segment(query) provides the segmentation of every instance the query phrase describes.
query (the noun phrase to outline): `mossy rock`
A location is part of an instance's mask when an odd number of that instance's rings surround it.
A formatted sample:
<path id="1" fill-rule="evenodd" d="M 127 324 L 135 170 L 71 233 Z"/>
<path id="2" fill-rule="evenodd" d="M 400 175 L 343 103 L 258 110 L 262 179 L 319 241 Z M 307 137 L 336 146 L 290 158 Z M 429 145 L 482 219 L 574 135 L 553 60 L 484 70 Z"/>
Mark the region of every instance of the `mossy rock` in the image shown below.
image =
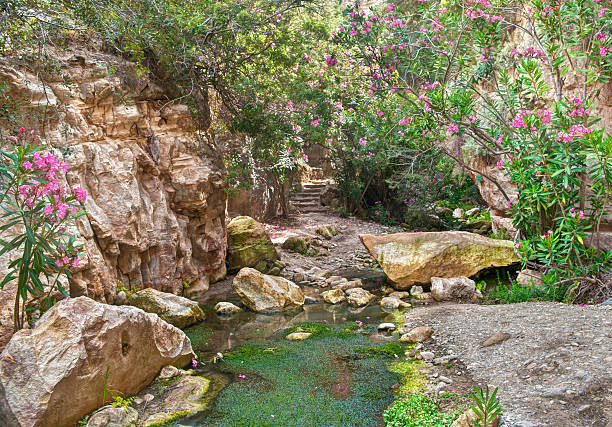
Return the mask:
<path id="1" fill-rule="evenodd" d="M 272 263 L 280 258 L 270 238 L 262 224 L 247 216 L 235 217 L 227 226 L 228 240 L 228 271 L 234 272 L 246 267 L 254 267 L 268 261 Z"/>
<path id="2" fill-rule="evenodd" d="M 180 375 L 166 380 L 158 379 L 144 391 L 154 392 L 154 398 L 141 413 L 139 424 L 148 427 L 155 427 L 168 426 L 174 421 L 191 415 L 206 410 L 214 397 L 214 393 L 209 393 L 210 384 L 210 380 L 200 376 L 184 375 Z"/>
<path id="3" fill-rule="evenodd" d="M 294 237 L 290 237 L 282 244 L 281 248 L 294 252 L 304 254 L 308 253 L 308 245 L 305 240 L 299 237 L 295 236 Z"/>
<path id="4" fill-rule="evenodd" d="M 328 240 L 332 239 L 332 238 L 337 235 L 341 232 L 334 227 L 335 226 L 330 225 L 325 225 L 316 229 L 316 233 Z"/>

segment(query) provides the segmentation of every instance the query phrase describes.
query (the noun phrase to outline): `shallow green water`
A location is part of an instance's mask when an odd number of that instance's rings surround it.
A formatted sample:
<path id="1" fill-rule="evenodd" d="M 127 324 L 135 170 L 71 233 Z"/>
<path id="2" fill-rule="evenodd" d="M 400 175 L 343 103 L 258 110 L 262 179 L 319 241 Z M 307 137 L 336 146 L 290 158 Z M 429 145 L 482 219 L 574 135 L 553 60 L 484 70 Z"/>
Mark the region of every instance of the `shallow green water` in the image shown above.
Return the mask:
<path id="1" fill-rule="evenodd" d="M 207 321 L 186 330 L 201 361 L 197 372 L 223 387 L 208 411 L 178 422 L 174 425 L 197 426 L 372 426 L 383 425 L 382 412 L 393 400 L 393 392 L 401 381 L 401 375 L 389 371 L 388 364 L 395 359 L 393 352 L 403 355 L 403 349 L 397 342 L 397 338 L 376 333 L 376 327 L 380 322 L 397 319 L 392 313 L 384 313 L 376 303 L 362 309 L 322 304 L 304 306 L 304 311 L 272 315 L 266 315 L 244 312 L 229 318 L 219 317 L 206 305 Z M 288 341 L 283 337 L 297 327 L 317 332 L 305 341 Z M 216 362 L 212 362 L 217 352 L 223 353 L 224 357 Z M 355 321 L 363 322 L 363 326 L 358 326 Z"/>

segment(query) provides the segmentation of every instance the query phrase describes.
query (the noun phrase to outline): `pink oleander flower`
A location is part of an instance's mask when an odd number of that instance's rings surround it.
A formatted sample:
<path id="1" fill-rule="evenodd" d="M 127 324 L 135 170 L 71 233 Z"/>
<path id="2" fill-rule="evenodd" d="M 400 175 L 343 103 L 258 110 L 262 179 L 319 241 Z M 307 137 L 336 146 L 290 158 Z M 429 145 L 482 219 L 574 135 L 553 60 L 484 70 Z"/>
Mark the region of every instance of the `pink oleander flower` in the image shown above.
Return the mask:
<path id="1" fill-rule="evenodd" d="M 74 187 L 73 186 L 72 191 L 75 197 L 79 202 L 83 204 L 85 203 L 87 194 L 85 190 L 80 187 Z"/>

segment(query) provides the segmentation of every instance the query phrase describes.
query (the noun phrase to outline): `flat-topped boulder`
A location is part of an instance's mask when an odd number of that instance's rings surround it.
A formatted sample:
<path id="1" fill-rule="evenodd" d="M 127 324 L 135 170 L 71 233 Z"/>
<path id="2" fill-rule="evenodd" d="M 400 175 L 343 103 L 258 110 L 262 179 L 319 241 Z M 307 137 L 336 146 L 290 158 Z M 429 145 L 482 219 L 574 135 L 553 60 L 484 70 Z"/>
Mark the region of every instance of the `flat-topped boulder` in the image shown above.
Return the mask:
<path id="1" fill-rule="evenodd" d="M 503 240 L 493 239 L 473 233 L 458 231 L 446 231 L 444 232 L 431 232 L 399 233 L 383 235 L 375 235 L 363 234 L 359 236 L 363 244 L 380 265 L 385 273 L 397 289 L 409 289 L 413 284 L 422 283 L 430 283 L 432 277 L 451 278 L 461 276 L 471 277 L 485 268 L 509 266 L 519 261 L 514 251 L 513 242 L 509 240 Z"/>
<path id="2" fill-rule="evenodd" d="M 252 268 L 242 268 L 233 281 L 233 288 L 239 296 L 243 304 L 251 310 L 258 312 L 272 312 L 295 308 L 303 306 L 305 298 L 302 289 L 294 283 L 289 280 L 282 277 L 266 275 Z"/>
<path id="3" fill-rule="evenodd" d="M 195 355 L 192 350 L 190 341 L 181 330 L 164 321 L 158 316 L 130 306 L 116 306 L 99 303 L 86 297 L 79 297 L 74 299 L 60 301 L 40 318 L 33 329 L 21 330 L 14 334 L 1 356 L 8 363 L 0 363 L 0 390 L 5 390 L 0 396 L 0 407 L 10 411 L 10 418 L 16 419 L 19 425 L 33 427 L 63 427 L 74 426 L 78 420 L 103 404 L 111 401 L 112 395 L 130 396 L 137 393 L 150 383 L 165 365 L 181 367 L 190 362 Z M 101 401 L 106 393 L 108 402 Z"/>
<path id="4" fill-rule="evenodd" d="M 149 288 L 147 288 L 131 295 L 128 299 L 128 304 L 139 308 L 150 313 L 154 313 L 167 322 L 179 328 L 184 328 L 205 319 L 205 314 L 196 302 L 183 297 Z"/>

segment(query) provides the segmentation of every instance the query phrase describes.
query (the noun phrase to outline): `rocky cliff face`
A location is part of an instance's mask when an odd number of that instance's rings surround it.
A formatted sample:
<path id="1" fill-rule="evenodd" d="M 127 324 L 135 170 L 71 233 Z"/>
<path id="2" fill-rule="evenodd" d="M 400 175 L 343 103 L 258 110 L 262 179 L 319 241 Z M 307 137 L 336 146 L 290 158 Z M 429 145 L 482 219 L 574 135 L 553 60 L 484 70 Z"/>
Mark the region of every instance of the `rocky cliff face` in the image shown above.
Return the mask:
<path id="1" fill-rule="evenodd" d="M 184 284 L 188 282 L 187 293 L 205 292 L 209 284 L 225 276 L 226 232 L 224 221 L 226 198 L 222 171 L 211 156 L 202 155 L 204 143 L 198 144 L 188 107 L 171 101 L 163 89 L 147 79 L 124 77 L 129 74 L 114 71 L 126 65 L 115 57 L 87 52 L 74 52 L 58 57 L 58 66 L 51 72 L 37 74 L 7 61 L 0 61 L 0 80 L 6 83 L 9 96 L 27 101 L 19 110 L 24 127 L 34 129 L 71 167 L 65 178 L 70 185 L 79 185 L 88 191 L 87 216 L 80 218 L 75 231 L 86 248 L 80 264 L 69 284 L 71 296 L 85 295 L 100 301 L 113 302 L 118 286 L 142 288 L 149 287 L 172 293 L 182 293 Z M 0 305 L 13 299 L 15 289 L 9 285 L 0 292 Z M 10 134 L 13 129 L 2 129 Z"/>

